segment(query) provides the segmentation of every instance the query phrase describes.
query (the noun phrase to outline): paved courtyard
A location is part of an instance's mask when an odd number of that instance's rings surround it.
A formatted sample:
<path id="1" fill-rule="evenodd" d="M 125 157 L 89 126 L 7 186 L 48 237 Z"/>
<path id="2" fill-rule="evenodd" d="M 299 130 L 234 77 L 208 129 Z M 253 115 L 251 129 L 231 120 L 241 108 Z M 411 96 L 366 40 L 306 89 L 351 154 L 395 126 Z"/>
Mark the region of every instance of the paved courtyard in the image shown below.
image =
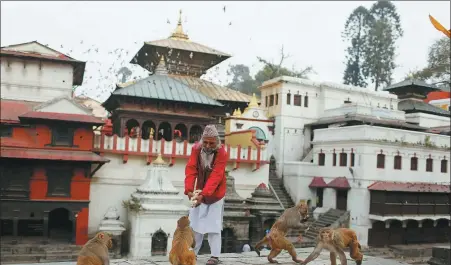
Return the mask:
<path id="1" fill-rule="evenodd" d="M 269 264 L 265 256 L 270 252 L 264 250 L 261 257 L 258 257 L 256 253 L 252 252 L 239 254 L 223 254 L 221 259 L 222 261 L 221 265 L 256 265 Z M 113 260 L 110 265 L 170 265 L 167 257 L 153 257 L 152 259 L 144 260 L 134 260 L 132 261 L 127 259 Z M 367 256 L 369 257 L 364 257 L 363 265 L 404 265 L 408 263 L 402 263 L 397 261 Z M 328 251 L 324 250 L 317 259 L 308 265 L 330 265 L 329 256 Z M 277 259 L 281 264 L 295 264 L 286 252 L 280 255 Z M 312 248 L 304 248 L 296 250 L 301 259 L 305 259 L 312 250 Z M 206 264 L 209 255 L 202 255 L 204 256 L 199 256 L 197 264 L 202 265 Z M 51 265 L 75 265 L 75 262 L 59 262 L 57 263 L 51 263 Z M 353 265 L 356 263 L 348 256 L 348 265 Z M 37 264 L 22 264 L 25 265 L 42 265 L 43 263 Z M 337 265 L 341 264 L 337 259 Z"/>

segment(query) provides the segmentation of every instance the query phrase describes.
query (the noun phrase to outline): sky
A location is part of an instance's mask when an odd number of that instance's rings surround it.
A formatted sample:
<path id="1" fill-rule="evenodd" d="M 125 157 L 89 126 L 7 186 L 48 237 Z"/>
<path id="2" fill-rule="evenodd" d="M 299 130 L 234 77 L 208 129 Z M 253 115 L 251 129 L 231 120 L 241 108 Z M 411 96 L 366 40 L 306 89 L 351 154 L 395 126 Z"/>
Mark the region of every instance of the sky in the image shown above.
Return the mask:
<path id="1" fill-rule="evenodd" d="M 258 63 L 256 57 L 260 56 L 270 61 L 279 62 L 281 46 L 289 57 L 282 66 L 299 69 L 311 65 L 316 73 L 310 76 L 311 80 L 342 83 L 344 68 L 346 43 L 342 41 L 341 35 L 346 19 L 355 8 L 361 5 L 369 8 L 374 2 L 370 1 L 317 2 L 301 1 L 259 1 L 247 2 L 241 1 L 229 2 L 213 1 L 183 2 L 168 1 L 164 2 L 100 1 L 47 2 L 1 1 L 1 47 L 35 40 L 79 60 L 87 61 L 84 84 L 76 89 L 76 94 L 82 94 L 101 101 L 106 100 L 118 81 L 117 71 L 122 66 L 128 66 L 133 72 L 132 78 L 146 77 L 146 70 L 128 63 L 142 46 L 143 42 L 167 38 L 175 28 L 180 10 L 182 10 L 183 26 L 191 40 L 230 54 L 234 56 L 208 71 L 204 78 L 222 85 L 227 84 L 230 79 L 226 73 L 229 66 L 233 64 L 244 64 L 249 66 L 253 75 L 263 66 Z M 450 28 L 450 1 L 396 1 L 394 3 L 400 16 L 404 35 L 397 43 L 396 69 L 393 77 L 395 81 L 401 81 L 410 70 L 419 69 L 426 65 L 428 48 L 436 40 L 444 36 L 431 25 L 427 15 L 432 15 L 447 28 Z"/>

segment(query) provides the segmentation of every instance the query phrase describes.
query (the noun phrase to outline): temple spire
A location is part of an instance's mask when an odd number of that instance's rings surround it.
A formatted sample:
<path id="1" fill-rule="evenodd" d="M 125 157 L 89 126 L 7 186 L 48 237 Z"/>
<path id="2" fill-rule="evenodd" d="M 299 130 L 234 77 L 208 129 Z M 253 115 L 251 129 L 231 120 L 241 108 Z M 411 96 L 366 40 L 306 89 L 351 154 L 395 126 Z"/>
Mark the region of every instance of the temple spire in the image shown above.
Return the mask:
<path id="1" fill-rule="evenodd" d="M 254 92 L 253 95 L 248 105 L 249 108 L 254 108 L 259 107 L 258 102 L 256 96 L 256 95 Z"/>
<path id="2" fill-rule="evenodd" d="M 189 39 L 188 35 L 184 33 L 182 23 L 182 10 L 180 10 L 179 13 L 179 17 L 178 22 L 176 28 L 172 34 L 171 33 L 170 39 L 183 40 L 188 41 Z"/>

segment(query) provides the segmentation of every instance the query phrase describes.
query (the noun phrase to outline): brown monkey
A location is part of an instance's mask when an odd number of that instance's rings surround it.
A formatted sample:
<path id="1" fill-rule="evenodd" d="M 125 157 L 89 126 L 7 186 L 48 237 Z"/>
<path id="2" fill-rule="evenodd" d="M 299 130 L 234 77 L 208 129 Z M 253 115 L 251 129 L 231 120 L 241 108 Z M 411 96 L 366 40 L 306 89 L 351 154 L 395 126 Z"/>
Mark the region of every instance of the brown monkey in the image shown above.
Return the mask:
<path id="1" fill-rule="evenodd" d="M 177 227 L 174 233 L 172 244 L 172 248 L 169 254 L 169 260 L 172 265 L 196 265 L 196 256 L 193 250 L 188 249 L 190 248 L 194 248 L 195 244 L 194 233 L 190 226 L 189 216 L 182 216 L 177 222 Z"/>
<path id="2" fill-rule="evenodd" d="M 109 254 L 108 249 L 112 248 L 112 238 L 109 233 L 99 232 L 95 237 L 91 239 L 84 245 L 79 253 L 76 265 L 109 265 L 110 263 L 109 258 Z"/>
<path id="3" fill-rule="evenodd" d="M 283 250 L 287 250 L 291 256 L 293 261 L 297 263 L 303 262 L 297 259 L 297 254 L 293 245 L 286 237 L 288 229 L 297 228 L 304 226 L 303 222 L 307 221 L 309 217 L 308 212 L 308 207 L 306 203 L 300 202 L 299 204 L 284 211 L 283 213 L 273 225 L 269 233 L 261 240 L 255 245 L 255 250 L 260 257 L 260 249 L 265 243 L 271 247 L 271 251 L 267 258 L 270 263 L 278 263 L 274 258 Z M 301 236 L 299 236 L 298 241 L 301 240 Z"/>
<path id="4" fill-rule="evenodd" d="M 342 265 L 347 265 L 347 259 L 343 249 L 350 247 L 350 254 L 351 258 L 355 260 L 357 265 L 362 265 L 363 255 L 360 251 L 361 251 L 361 246 L 357 238 L 356 233 L 352 229 L 344 228 L 324 228 L 319 231 L 318 238 L 318 243 L 313 251 L 301 265 L 305 265 L 311 261 L 315 260 L 320 254 L 322 249 L 326 249 L 330 251 L 330 257 L 331 265 L 336 265 L 336 258 L 338 254 L 341 264 Z"/>

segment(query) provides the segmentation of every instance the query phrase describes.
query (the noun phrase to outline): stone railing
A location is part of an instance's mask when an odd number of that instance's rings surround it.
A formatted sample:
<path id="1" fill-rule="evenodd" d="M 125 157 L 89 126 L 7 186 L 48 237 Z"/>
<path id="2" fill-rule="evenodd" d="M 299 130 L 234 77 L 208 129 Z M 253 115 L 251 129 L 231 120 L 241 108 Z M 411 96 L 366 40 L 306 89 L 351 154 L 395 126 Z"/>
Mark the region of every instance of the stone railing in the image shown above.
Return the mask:
<path id="1" fill-rule="evenodd" d="M 94 135 L 94 151 L 101 153 L 111 153 L 124 155 L 124 163 L 128 160 L 128 155 L 139 155 L 147 157 L 147 163 L 151 164 L 152 158 L 156 157 L 161 153 L 163 157 L 170 158 L 172 162 L 177 158 L 189 158 L 192 148 L 195 143 L 189 143 L 186 141 L 166 141 L 163 139 L 159 140 L 149 139 L 143 139 L 139 137 L 133 138 L 128 136 L 122 137 L 115 135 L 109 136 L 104 134 Z M 267 149 L 259 147 L 253 149 L 251 146 L 245 147 L 240 146 L 232 147 L 226 143 L 225 147 L 227 151 L 229 162 L 234 162 L 236 167 L 241 163 L 248 163 L 255 164 L 257 170 L 260 164 L 264 164 L 269 163 L 269 159 L 267 156 Z"/>
<path id="2" fill-rule="evenodd" d="M 377 141 L 382 142 L 397 143 L 401 145 L 415 145 L 427 147 L 435 147 L 449 149 L 450 145 L 450 136 L 427 133 L 381 127 L 366 125 L 361 125 L 359 126 L 355 126 L 334 128 L 320 129 L 315 130 L 314 143 L 318 143 L 336 141 Z"/>

